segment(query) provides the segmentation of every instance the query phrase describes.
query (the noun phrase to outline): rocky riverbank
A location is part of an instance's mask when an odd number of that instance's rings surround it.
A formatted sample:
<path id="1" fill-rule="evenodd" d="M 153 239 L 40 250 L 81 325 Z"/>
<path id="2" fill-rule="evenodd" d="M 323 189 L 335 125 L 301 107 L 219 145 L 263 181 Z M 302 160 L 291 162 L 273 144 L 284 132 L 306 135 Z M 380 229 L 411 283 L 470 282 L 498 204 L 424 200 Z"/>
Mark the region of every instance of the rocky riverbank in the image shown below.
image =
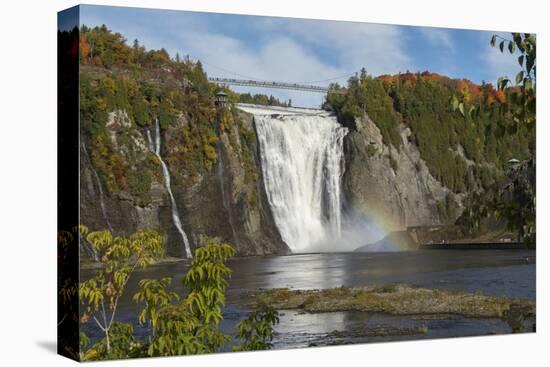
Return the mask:
<path id="1" fill-rule="evenodd" d="M 320 313 L 344 311 L 354 311 L 416 317 L 426 315 L 444 318 L 458 315 L 463 317 L 474 318 L 499 318 L 508 323 L 513 330 L 521 331 L 526 328 L 524 320 L 534 320 L 536 316 L 536 307 L 534 302 L 526 300 L 503 297 L 485 296 L 479 293 L 468 293 L 459 291 L 419 288 L 401 284 L 388 285 L 359 288 L 352 288 L 344 287 L 327 289 L 303 290 L 292 290 L 285 288 L 263 290 L 247 293 L 245 297 L 252 304 L 267 304 L 278 310 L 300 310 L 306 313 Z"/>

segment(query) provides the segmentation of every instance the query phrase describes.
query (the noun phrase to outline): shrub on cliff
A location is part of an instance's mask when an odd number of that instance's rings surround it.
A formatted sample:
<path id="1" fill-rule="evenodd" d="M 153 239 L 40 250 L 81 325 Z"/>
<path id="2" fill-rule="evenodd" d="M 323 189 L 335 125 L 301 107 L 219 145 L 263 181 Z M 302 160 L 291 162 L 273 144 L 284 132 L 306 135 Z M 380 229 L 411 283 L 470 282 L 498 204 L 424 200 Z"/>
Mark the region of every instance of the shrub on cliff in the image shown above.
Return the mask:
<path id="1" fill-rule="evenodd" d="M 90 28 L 84 25 L 80 29 L 80 61 L 82 66 L 80 76 L 80 101 L 82 130 L 92 157 L 92 162 L 110 193 L 126 190 L 136 196 L 136 205 L 148 204 L 147 189 L 135 179 L 135 171 L 149 171 L 147 175 L 157 175 L 141 162 L 136 162 L 131 155 L 122 157 L 109 137 L 107 126 L 109 112 L 120 111 L 126 114 L 133 125 L 123 131 L 116 131 L 116 139 L 122 139 L 137 130 L 144 134 L 144 129 L 151 129 L 153 120 L 158 119 L 163 132 L 174 127 L 179 117 L 184 117 L 189 123 L 180 127 L 184 145 L 183 153 L 179 150 L 165 152 L 176 184 L 184 182 L 184 176 L 195 177 L 210 169 L 217 160 L 215 146 L 216 136 L 216 110 L 212 101 L 217 87 L 209 82 L 200 62 L 193 62 L 188 57 L 171 59 L 166 50 L 146 50 L 136 39 L 130 47 L 123 37 L 104 26 Z"/>

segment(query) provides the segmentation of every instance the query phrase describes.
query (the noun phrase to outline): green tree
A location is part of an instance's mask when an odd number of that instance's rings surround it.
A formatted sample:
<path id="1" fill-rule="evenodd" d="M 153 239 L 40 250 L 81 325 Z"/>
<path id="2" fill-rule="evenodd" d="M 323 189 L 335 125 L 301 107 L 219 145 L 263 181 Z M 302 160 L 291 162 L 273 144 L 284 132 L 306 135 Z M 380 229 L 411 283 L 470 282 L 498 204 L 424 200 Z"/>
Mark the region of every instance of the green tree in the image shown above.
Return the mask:
<path id="1" fill-rule="evenodd" d="M 140 290 L 134 295 L 133 299 L 137 302 L 143 303 L 144 307 L 139 314 L 139 322 L 142 324 L 148 324 L 150 335 L 148 336 L 150 344 L 154 337 L 157 324 L 159 309 L 169 305 L 174 301 L 179 300 L 179 295 L 174 292 L 167 291 L 166 288 L 171 284 L 172 278 L 166 277 L 160 280 L 152 279 L 143 279 L 139 281 Z"/>
<path id="2" fill-rule="evenodd" d="M 227 280 L 232 272 L 224 263 L 235 254 L 235 250 L 228 244 L 220 244 L 212 239 L 208 239 L 205 245 L 197 249 L 190 268 L 183 281 L 189 293 L 179 304 L 172 304 L 161 308 L 156 315 L 153 338 L 148 349 L 148 356 L 162 356 L 206 353 L 219 351 L 231 338 L 219 330 L 219 324 L 222 319 L 222 309 L 225 304 L 225 292 L 228 284 Z M 162 286 L 156 288 L 163 290 Z M 165 295 L 164 300 L 168 300 Z"/>
<path id="3" fill-rule="evenodd" d="M 515 54 L 517 49 L 519 53 L 518 62 L 520 69 L 515 78 L 515 88 L 511 88 L 506 91 L 509 93 L 509 103 L 500 103 L 501 113 L 511 113 L 513 117 L 513 121 L 518 124 L 524 124 L 531 128 L 535 125 L 536 121 L 536 36 L 532 34 L 528 34 L 512 33 L 512 38 L 511 40 L 495 35 L 491 38 L 491 44 L 494 48 L 497 40 L 500 40 L 499 46 L 500 52 L 504 52 L 505 46 L 511 54 Z M 498 83 L 499 89 L 503 90 L 512 82 L 506 77 L 500 77 Z"/>
<path id="4" fill-rule="evenodd" d="M 126 335 L 129 328 L 119 325 L 114 328 L 118 303 L 124 292 L 129 279 L 137 268 L 144 268 L 157 262 L 164 254 L 163 237 L 155 231 L 144 230 L 134 233 L 128 237 L 122 236 L 113 237 L 109 231 L 101 231 L 89 233 L 86 237 L 98 254 L 102 267 L 98 272 L 96 276 L 80 284 L 79 289 L 80 300 L 84 307 L 84 311 L 81 319 L 83 323 L 92 320 L 101 329 L 105 336 L 102 342 L 105 346 L 105 354 L 110 358 L 114 340 L 118 340 L 117 332 L 123 331 Z"/>
<path id="5" fill-rule="evenodd" d="M 498 130 L 503 131 L 509 131 L 515 139 L 512 143 L 516 146 L 516 151 L 521 148 L 521 142 L 526 145 L 521 132 L 534 130 L 536 123 L 536 39 L 535 35 L 529 34 L 511 33 L 511 40 L 494 34 L 490 41 L 491 47 L 496 47 L 497 40 L 499 49 L 503 53 L 507 51 L 512 55 L 518 55 L 517 59 L 520 69 L 515 78 L 515 85 L 511 87 L 512 81 L 506 77 L 499 78 L 497 85 L 497 98 L 490 101 L 486 98 L 482 103 L 468 105 L 462 96 L 453 96 L 451 100 L 454 109 L 460 111 L 464 116 L 466 108 L 469 116 L 479 117 L 494 114 L 498 116 Z M 502 217 L 506 219 L 508 228 L 518 232 L 520 240 L 524 240 L 528 244 L 534 244 L 536 236 L 535 225 L 536 206 L 535 171 L 535 146 L 528 144 L 530 152 L 530 159 L 520 163 L 518 167 L 508 167 L 508 176 L 503 184 L 493 189 L 493 193 L 482 198 L 476 197 L 466 210 L 462 220 L 473 226 L 479 226 L 480 218 L 490 216 Z M 496 146 L 493 141 L 491 147 Z M 511 120 L 505 118 L 511 116 Z"/>
<path id="6" fill-rule="evenodd" d="M 132 324 L 117 322 L 115 316 L 118 301 L 133 270 L 153 263 L 163 251 L 162 239 L 152 231 L 143 231 L 132 235 L 127 239 L 123 237 L 112 237 L 108 231 L 90 233 L 87 238 L 99 253 L 106 270 L 99 271 L 97 276 L 80 284 L 80 292 L 85 308 L 83 322 L 93 319 L 106 336 L 88 348 L 89 340 L 85 334 L 81 333 L 81 360 L 116 359 L 149 356 L 164 356 L 207 353 L 221 351 L 231 337 L 221 332 L 219 328 L 226 299 L 226 291 L 231 271 L 225 262 L 236 253 L 230 245 L 207 239 L 205 245 L 197 249 L 191 266 L 183 279 L 188 295 L 182 299 L 175 293 L 167 290 L 171 283 L 171 278 L 156 279 L 144 279 L 139 282 L 140 289 L 132 298 L 143 306 L 138 315 L 139 323 L 148 325 L 147 343 L 143 344 L 136 338 Z M 238 323 L 236 337 L 239 341 L 233 350 L 259 350 L 272 348 L 273 328 L 279 321 L 277 311 L 265 305 L 261 305 Z"/>
<path id="7" fill-rule="evenodd" d="M 501 125 L 501 128 L 510 130 L 516 132 L 519 124 L 525 125 L 529 128 L 534 128 L 536 121 L 536 36 L 528 33 L 511 33 L 511 40 L 498 35 L 493 35 L 490 41 L 491 47 L 496 47 L 497 40 L 499 42 L 498 47 L 502 53 L 507 51 L 512 55 L 516 56 L 520 69 L 515 77 L 514 82 L 505 76 L 500 77 L 497 82 L 497 98 L 488 103 L 498 108 L 499 115 L 504 116 L 510 113 L 514 124 Z M 451 102 L 455 110 L 459 110 L 464 116 L 466 109 L 469 115 L 476 116 L 487 112 L 484 104 L 480 103 L 468 105 L 467 101 L 463 96 L 453 96 Z M 501 124 L 507 120 L 500 120 Z M 515 81 L 515 86 L 511 86 Z"/>
<path id="8" fill-rule="evenodd" d="M 273 338 L 273 326 L 279 323 L 278 311 L 267 305 L 263 304 L 259 306 L 259 308 L 251 312 L 247 318 L 239 322 L 237 325 L 239 343 L 232 347 L 233 351 L 250 351 L 271 349 L 273 346 L 272 342 Z"/>
<path id="9" fill-rule="evenodd" d="M 517 232 L 519 241 L 523 241 L 529 246 L 534 246 L 536 239 L 536 205 L 535 180 L 536 182 L 534 160 L 523 162 L 518 167 L 511 167 L 508 173 L 508 184 L 499 190 L 497 195 L 491 204 L 494 215 L 498 218 L 502 217 L 506 219 L 508 228 Z"/>
<path id="10" fill-rule="evenodd" d="M 84 361 L 111 359 L 117 359 L 136 358 L 142 356 L 142 346 L 141 344 L 134 335 L 134 329 L 132 325 L 128 323 L 113 322 L 110 327 L 110 337 L 101 339 L 85 352 L 80 353 L 81 359 Z M 84 348 L 87 345 L 88 339 L 84 334 L 81 338 L 82 343 L 80 348 Z"/>
<path id="11" fill-rule="evenodd" d="M 202 96 L 207 96 L 210 92 L 210 86 L 206 74 L 203 69 L 201 61 L 197 61 L 189 77 L 194 89 Z"/>
<path id="12" fill-rule="evenodd" d="M 235 255 L 235 250 L 228 244 L 218 244 L 214 239 L 208 239 L 205 245 L 197 250 L 190 269 L 187 273 L 183 281 L 189 290 L 188 299 L 191 313 L 198 319 L 201 324 L 201 328 L 195 333 L 203 342 L 209 351 L 215 351 L 228 341 L 228 336 L 222 333 L 218 330 L 219 322 L 223 319 L 221 311 L 225 303 L 226 299 L 225 292 L 228 285 L 228 279 L 232 272 L 230 268 L 225 265 L 226 261 L 231 257 Z"/>

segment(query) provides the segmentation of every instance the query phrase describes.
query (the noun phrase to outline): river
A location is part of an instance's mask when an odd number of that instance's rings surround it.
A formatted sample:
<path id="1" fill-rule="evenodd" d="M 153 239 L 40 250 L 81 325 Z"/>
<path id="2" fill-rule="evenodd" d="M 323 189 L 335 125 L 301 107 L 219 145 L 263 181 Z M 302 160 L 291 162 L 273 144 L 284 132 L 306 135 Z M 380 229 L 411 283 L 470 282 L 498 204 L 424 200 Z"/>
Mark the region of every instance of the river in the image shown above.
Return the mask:
<path id="1" fill-rule="evenodd" d="M 503 296 L 535 300 L 536 286 L 536 252 L 528 250 L 422 250 L 409 252 L 373 253 L 322 253 L 281 256 L 247 257 L 231 259 L 228 264 L 233 271 L 227 294 L 227 304 L 223 314 L 222 330 L 231 334 L 236 323 L 248 314 L 242 297 L 243 293 L 263 288 L 319 289 L 343 286 L 356 287 L 400 283 L 423 287 L 478 292 L 486 295 Z M 415 317 L 394 316 L 356 312 L 340 312 L 311 314 L 282 310 L 280 324 L 275 327 L 274 349 L 322 345 L 481 335 L 509 333 L 511 329 L 501 319 L 470 319 L 458 316 L 438 317 L 421 316 Z M 138 305 L 130 298 L 138 289 L 138 280 L 145 278 L 174 277 L 171 289 L 183 295 L 184 289 L 181 280 L 187 269 L 189 261 L 159 264 L 134 274 L 121 301 L 116 320 L 134 323 L 137 335 L 143 335 L 143 330 L 137 323 Z M 101 335 L 93 323 L 83 324 L 83 330 L 93 341 Z M 93 275 L 94 270 L 82 270 L 81 277 L 87 279 Z M 421 334 L 413 331 L 421 329 L 425 330 Z"/>

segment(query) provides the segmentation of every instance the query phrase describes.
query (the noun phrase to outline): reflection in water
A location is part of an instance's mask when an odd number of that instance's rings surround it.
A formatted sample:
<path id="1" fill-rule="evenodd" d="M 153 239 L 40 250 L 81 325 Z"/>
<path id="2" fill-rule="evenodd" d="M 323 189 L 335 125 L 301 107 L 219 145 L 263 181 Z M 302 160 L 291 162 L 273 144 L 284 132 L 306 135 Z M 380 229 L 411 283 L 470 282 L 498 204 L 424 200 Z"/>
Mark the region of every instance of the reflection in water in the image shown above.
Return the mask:
<path id="1" fill-rule="evenodd" d="M 282 313 L 280 324 L 275 329 L 274 348 L 281 349 L 337 344 L 359 343 L 421 339 L 510 333 L 510 328 L 505 322 L 499 319 L 471 319 L 450 316 L 445 319 L 422 319 L 400 316 L 395 316 L 380 314 L 369 314 L 358 312 L 338 312 L 318 314 L 300 314 L 296 312 Z"/>
<path id="2" fill-rule="evenodd" d="M 431 288 L 440 288 L 471 291 L 479 291 L 485 294 L 535 299 L 535 263 L 525 264 L 525 257 L 535 258 L 535 251 L 459 250 L 454 251 L 436 250 L 411 252 L 373 253 L 306 254 L 302 255 L 244 258 L 231 259 L 229 265 L 234 271 L 229 289 L 235 292 L 264 288 L 318 289 L 345 286 L 359 287 L 378 284 L 403 283 Z"/>
<path id="3" fill-rule="evenodd" d="M 350 282 L 347 278 L 350 274 L 348 267 L 350 256 L 333 256 L 333 254 L 308 254 L 304 255 L 272 257 L 267 259 L 265 264 L 269 270 L 265 275 L 265 283 L 257 288 L 296 288 L 300 289 L 315 288 L 331 288 L 341 286 Z M 235 285 L 240 283 L 233 278 Z M 255 274 L 254 273 L 253 278 L 261 274 Z M 253 266 L 256 264 L 249 264 Z"/>
<path id="4" fill-rule="evenodd" d="M 235 324 L 249 312 L 243 304 L 242 294 L 249 291 L 272 288 L 317 289 L 343 286 L 360 287 L 378 284 L 403 283 L 430 288 L 461 290 L 489 295 L 514 297 L 535 300 L 535 251 L 430 250 L 411 252 L 376 253 L 340 253 L 234 258 L 227 263 L 233 271 L 229 286 L 222 330 L 228 333 L 233 332 Z M 275 345 L 281 348 L 304 346 L 310 343 L 318 344 L 320 338 L 335 330 L 350 330 L 367 327 L 419 328 L 425 324 L 429 330 L 426 334 L 409 336 L 367 337 L 355 336 L 351 342 L 357 342 L 474 335 L 509 332 L 508 328 L 501 320 L 468 320 L 463 318 L 442 320 L 412 320 L 408 318 L 384 315 L 368 315 L 360 313 L 341 312 L 318 314 L 303 314 L 293 311 L 283 311 L 281 322 L 277 327 Z M 138 323 L 135 319 L 138 307 L 131 297 L 137 290 L 137 284 L 140 279 L 153 277 L 158 278 L 169 276 L 174 278 L 170 289 L 183 295 L 184 289 L 181 281 L 188 268 L 188 261 L 177 263 L 161 264 L 136 273 L 130 282 L 119 307 L 120 321 Z M 85 332 L 92 337 L 99 334 L 87 323 Z M 89 278 L 93 270 L 82 270 L 81 279 Z M 526 256 L 532 259 L 528 264 L 525 260 Z"/>

